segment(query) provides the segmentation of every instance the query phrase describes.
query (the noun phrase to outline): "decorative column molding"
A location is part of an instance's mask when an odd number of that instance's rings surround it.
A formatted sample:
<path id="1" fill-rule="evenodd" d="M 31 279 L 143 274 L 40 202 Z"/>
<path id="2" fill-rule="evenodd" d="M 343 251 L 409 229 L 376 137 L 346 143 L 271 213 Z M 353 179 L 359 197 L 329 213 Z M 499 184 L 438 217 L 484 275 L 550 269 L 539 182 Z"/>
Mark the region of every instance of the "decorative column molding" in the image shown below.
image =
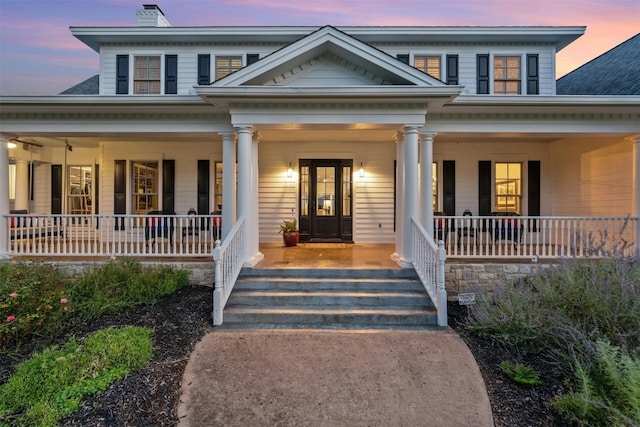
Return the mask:
<path id="1" fill-rule="evenodd" d="M 418 154 L 419 126 L 405 126 L 404 149 L 404 167 L 405 173 L 404 186 L 404 243 L 403 266 L 408 267 L 412 265 L 414 258 L 413 238 L 411 238 L 412 228 L 412 218 L 419 220 L 418 215 L 419 211 L 418 206 Z"/>
<path id="2" fill-rule="evenodd" d="M 437 133 L 431 132 L 421 132 L 420 163 L 420 222 L 427 232 L 433 237 L 433 220 L 434 216 L 432 199 L 433 201 L 433 141 Z"/>
<path id="3" fill-rule="evenodd" d="M 25 210 L 29 211 L 29 193 L 28 160 L 16 159 L 15 194 L 14 209 L 19 210 Z"/>
<path id="4" fill-rule="evenodd" d="M 395 173 L 396 179 L 396 193 L 395 226 L 395 251 L 391 258 L 398 264 L 402 266 L 402 260 L 404 257 L 404 217 L 402 213 L 404 212 L 404 137 L 403 133 L 399 131 L 395 136 L 396 150 L 396 169 Z"/>
<path id="5" fill-rule="evenodd" d="M 223 164 L 222 217 L 222 239 L 226 238 L 237 221 L 236 176 L 235 170 L 236 160 L 236 153 L 235 132 L 220 133 L 222 138 Z"/>
<path id="6" fill-rule="evenodd" d="M 244 217 L 245 221 L 243 237 L 243 262 L 246 263 L 251 259 L 252 235 L 252 224 L 254 220 L 252 210 L 252 165 L 253 161 L 252 150 L 252 139 L 253 131 L 251 126 L 242 126 L 237 129 L 238 139 L 238 189 L 237 191 L 238 197 L 237 211 L 238 217 Z"/>
<path id="7" fill-rule="evenodd" d="M 5 259 L 10 257 L 10 254 L 7 249 L 8 247 L 7 223 L 3 215 L 8 215 L 10 211 L 9 196 L 9 187 L 8 170 L 9 160 L 7 142 L 4 138 L 0 138 L 0 258 Z"/>

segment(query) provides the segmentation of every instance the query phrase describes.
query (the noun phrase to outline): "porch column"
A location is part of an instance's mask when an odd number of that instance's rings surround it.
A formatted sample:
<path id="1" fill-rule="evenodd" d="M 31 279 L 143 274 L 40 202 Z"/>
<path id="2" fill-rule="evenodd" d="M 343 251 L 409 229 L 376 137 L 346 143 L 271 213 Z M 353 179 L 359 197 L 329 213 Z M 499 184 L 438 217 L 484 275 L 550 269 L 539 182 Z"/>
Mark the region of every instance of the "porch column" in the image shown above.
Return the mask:
<path id="1" fill-rule="evenodd" d="M 436 134 L 431 132 L 421 132 L 422 139 L 420 157 L 420 198 L 421 202 L 420 211 L 420 222 L 427 232 L 433 237 L 433 205 L 432 201 L 433 197 L 433 140 Z"/>
<path id="2" fill-rule="evenodd" d="M 14 209 L 19 210 L 25 210 L 29 211 L 29 203 L 28 198 L 29 194 L 28 162 L 25 160 L 16 160 L 15 192 Z"/>
<path id="3" fill-rule="evenodd" d="M 220 133 L 223 141 L 223 170 L 222 213 L 222 239 L 226 238 L 237 221 L 237 211 L 236 207 L 237 203 L 236 196 L 236 174 L 235 170 L 236 160 L 235 133 L 231 132 Z"/>
<path id="4" fill-rule="evenodd" d="M 639 219 L 640 215 L 640 136 L 637 136 L 633 142 L 633 146 L 632 150 L 633 154 L 633 181 L 632 185 L 633 193 L 633 216 Z M 636 225 L 636 254 L 640 257 L 640 218 Z"/>
<path id="5" fill-rule="evenodd" d="M 255 235 L 255 226 L 258 216 L 254 209 L 255 207 L 254 199 L 257 192 L 257 171 L 253 169 L 255 158 L 254 153 L 253 131 L 251 126 L 240 126 L 237 131 L 238 135 L 238 216 L 245 217 L 245 222 L 243 238 L 243 258 L 244 266 L 252 267 L 261 259 L 259 253 L 256 249 L 257 245 L 258 236 Z"/>
<path id="6" fill-rule="evenodd" d="M 8 248 L 7 221 L 2 215 L 8 215 L 10 210 L 9 197 L 9 185 L 8 168 L 9 162 L 7 142 L 4 138 L 0 138 L 0 221 L 0 258 L 5 259 L 11 257 Z"/>
<path id="7" fill-rule="evenodd" d="M 252 234 L 252 266 L 263 259 L 264 255 L 259 250 L 260 233 L 259 224 L 259 173 L 258 148 L 260 140 L 260 136 L 258 132 L 254 132 L 252 143 L 252 204 L 253 221 Z"/>
<path id="8" fill-rule="evenodd" d="M 411 237 L 412 229 L 412 217 L 419 221 L 418 214 L 418 138 L 419 126 L 405 126 L 405 147 L 404 151 L 405 156 L 404 165 L 405 173 L 404 186 L 404 203 L 405 201 L 404 210 L 404 259 L 402 265 L 407 268 L 412 265 L 414 259 L 413 240 Z"/>
<path id="9" fill-rule="evenodd" d="M 396 148 L 396 207 L 395 230 L 395 235 L 396 247 L 392 259 L 401 266 L 404 256 L 404 219 L 403 215 L 404 209 L 404 140 L 402 132 L 399 131 L 395 136 Z"/>

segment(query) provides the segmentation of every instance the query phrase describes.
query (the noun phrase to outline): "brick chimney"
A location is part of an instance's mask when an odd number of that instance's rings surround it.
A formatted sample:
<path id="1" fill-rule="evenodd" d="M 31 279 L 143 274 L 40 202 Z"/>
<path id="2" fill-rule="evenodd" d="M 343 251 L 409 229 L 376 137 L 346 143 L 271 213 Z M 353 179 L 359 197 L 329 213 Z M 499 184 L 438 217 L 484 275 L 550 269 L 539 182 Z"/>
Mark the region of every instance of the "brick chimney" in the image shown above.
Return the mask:
<path id="1" fill-rule="evenodd" d="M 165 17 L 163 12 L 157 5 L 153 4 L 143 4 L 144 9 L 136 11 L 137 21 L 137 27 L 170 27 L 171 25 Z"/>

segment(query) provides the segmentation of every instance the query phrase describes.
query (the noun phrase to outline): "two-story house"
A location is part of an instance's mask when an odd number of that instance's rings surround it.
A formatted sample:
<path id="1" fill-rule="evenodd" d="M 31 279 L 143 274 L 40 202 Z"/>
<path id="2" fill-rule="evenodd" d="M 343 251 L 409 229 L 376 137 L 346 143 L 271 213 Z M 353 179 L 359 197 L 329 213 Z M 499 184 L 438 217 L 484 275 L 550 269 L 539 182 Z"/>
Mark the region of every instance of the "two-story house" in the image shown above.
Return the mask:
<path id="1" fill-rule="evenodd" d="M 108 239 L 126 244 L 102 249 L 92 236 L 93 246 L 30 248 L 26 253 L 99 254 L 121 252 L 142 222 L 125 223 L 123 219 L 151 212 L 184 215 L 192 208 L 200 215 L 221 214 L 223 238 L 244 218 L 243 263 L 252 266 L 261 259 L 259 243 L 279 241 L 278 224 L 291 217 L 298 222 L 302 241 L 395 243 L 394 259 L 404 267 L 413 262 L 412 221 L 419 221 L 431 234 L 435 214 L 456 217 L 466 212 L 479 216 L 519 214 L 524 217 L 637 217 L 640 212 L 640 96 L 556 95 L 556 54 L 584 33 L 585 27 L 172 27 L 158 5 L 147 5 L 137 12 L 136 27 L 70 27 L 73 35 L 100 55 L 100 74 L 57 96 L 1 97 L 1 137 L 11 148 L 0 150 L 0 170 L 9 169 L 9 183 L 0 178 L 0 214 L 24 210 L 32 214 L 118 217 L 114 222 L 83 222 L 80 238 L 118 231 Z M 1 252 L 6 255 L 18 251 L 6 222 L 0 233 Z M 479 255 L 459 249 L 458 234 L 451 232 L 447 243 L 450 255 Z M 541 232 L 529 224 L 522 233 Z M 533 234 L 526 234 L 524 243 L 534 243 Z M 183 254 L 174 247 L 169 254 Z"/>

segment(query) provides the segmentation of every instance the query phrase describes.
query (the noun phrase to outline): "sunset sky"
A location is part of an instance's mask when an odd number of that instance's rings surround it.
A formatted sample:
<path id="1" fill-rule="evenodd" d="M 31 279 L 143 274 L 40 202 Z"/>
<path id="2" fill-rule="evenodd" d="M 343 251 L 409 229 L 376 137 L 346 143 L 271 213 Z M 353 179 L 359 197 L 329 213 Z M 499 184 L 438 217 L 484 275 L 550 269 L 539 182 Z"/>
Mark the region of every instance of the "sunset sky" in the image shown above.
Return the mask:
<path id="1" fill-rule="evenodd" d="M 344 26 L 353 25 L 380 26 L 389 25 L 406 26 L 587 26 L 587 33 L 557 55 L 557 77 L 561 76 L 616 46 L 640 32 L 640 0 L 337 0 L 49 0 L 0 0 L 0 95 L 49 95 L 56 94 L 98 73 L 98 54 L 73 37 L 69 30 L 69 26 L 136 26 L 136 12 L 145 3 L 158 4 L 173 27 L 177 26 L 324 25 Z"/>

